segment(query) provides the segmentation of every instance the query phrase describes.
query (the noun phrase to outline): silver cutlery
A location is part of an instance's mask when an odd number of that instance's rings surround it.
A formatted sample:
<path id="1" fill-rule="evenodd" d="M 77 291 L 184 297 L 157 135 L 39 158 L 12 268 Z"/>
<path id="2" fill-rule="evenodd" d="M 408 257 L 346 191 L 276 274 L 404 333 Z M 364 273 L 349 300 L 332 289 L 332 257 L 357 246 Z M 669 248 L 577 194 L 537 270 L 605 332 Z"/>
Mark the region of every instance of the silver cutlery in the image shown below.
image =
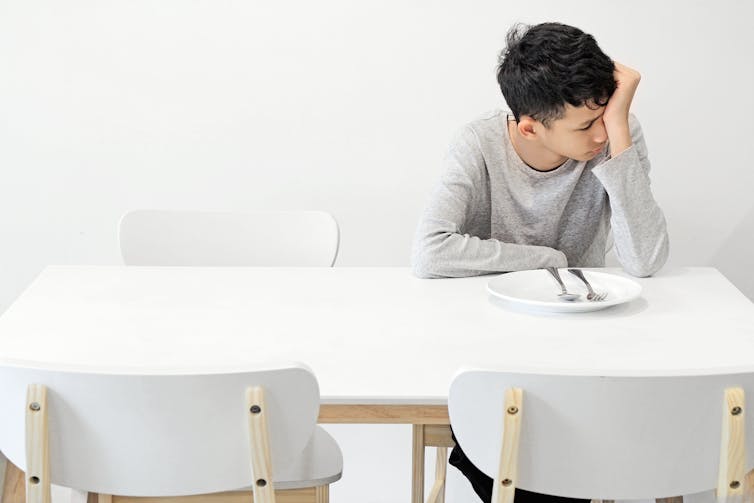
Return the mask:
<path id="1" fill-rule="evenodd" d="M 603 301 L 607 296 L 607 292 L 595 292 L 583 273 L 580 269 L 569 268 L 568 271 L 572 274 L 580 279 L 586 286 L 588 290 L 587 300 L 592 301 Z"/>
<path id="2" fill-rule="evenodd" d="M 558 269 L 554 267 L 546 267 L 547 271 L 553 276 L 560 286 L 562 292 L 558 296 L 561 300 L 566 301 L 574 301 L 579 299 L 582 295 L 569 293 L 559 274 Z"/>

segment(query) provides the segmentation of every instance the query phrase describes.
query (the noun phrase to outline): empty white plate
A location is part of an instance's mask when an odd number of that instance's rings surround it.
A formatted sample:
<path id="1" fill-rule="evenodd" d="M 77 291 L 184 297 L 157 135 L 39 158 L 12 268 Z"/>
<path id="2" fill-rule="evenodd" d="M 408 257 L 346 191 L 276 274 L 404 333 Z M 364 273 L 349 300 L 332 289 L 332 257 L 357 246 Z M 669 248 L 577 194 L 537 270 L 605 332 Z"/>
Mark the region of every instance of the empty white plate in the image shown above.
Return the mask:
<path id="1" fill-rule="evenodd" d="M 545 269 L 505 273 L 489 281 L 487 288 L 491 294 L 524 309 L 547 312 L 581 312 L 594 311 L 631 301 L 640 295 L 641 287 L 638 283 L 622 276 L 588 270 L 583 270 L 585 276 L 596 292 L 607 292 L 606 300 L 596 302 L 586 300 L 587 288 L 581 280 L 564 269 L 559 269 L 560 275 L 569 293 L 581 294 L 581 299 L 574 301 L 564 301 L 557 298 L 561 290 L 554 278 Z"/>

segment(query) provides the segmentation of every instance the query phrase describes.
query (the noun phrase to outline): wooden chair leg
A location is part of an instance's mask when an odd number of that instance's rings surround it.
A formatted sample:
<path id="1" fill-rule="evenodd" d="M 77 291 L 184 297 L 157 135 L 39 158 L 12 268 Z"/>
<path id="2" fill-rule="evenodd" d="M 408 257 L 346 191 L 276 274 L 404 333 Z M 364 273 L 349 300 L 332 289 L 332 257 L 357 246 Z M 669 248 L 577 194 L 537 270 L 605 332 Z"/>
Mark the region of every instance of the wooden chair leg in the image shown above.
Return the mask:
<path id="1" fill-rule="evenodd" d="M 272 482 L 273 479 L 269 436 L 266 417 L 267 412 L 263 388 L 255 386 L 247 389 L 246 398 L 246 404 L 250 436 L 251 463 L 254 482 L 253 487 L 254 503 L 275 503 L 276 499 Z"/>
<path id="2" fill-rule="evenodd" d="M 746 451 L 745 442 L 744 406 L 745 398 L 743 388 L 730 388 L 725 390 L 723 402 L 722 427 L 717 495 L 717 502 L 742 501 L 744 496 Z"/>
<path id="3" fill-rule="evenodd" d="M 424 440 L 424 425 L 414 423 L 413 428 L 412 457 L 412 488 L 411 503 L 423 503 L 424 495 L 424 465 L 425 461 Z"/>
<path id="4" fill-rule="evenodd" d="M 27 462 L 26 483 L 26 498 L 29 503 L 51 503 L 51 485 L 49 475 L 48 438 L 47 390 L 45 386 L 37 384 L 30 384 L 27 389 L 26 416 L 26 456 Z"/>
<path id="5" fill-rule="evenodd" d="M 493 484 L 492 503 L 513 503 L 517 481 L 517 472 L 518 452 L 521 424 L 521 418 L 523 411 L 523 391 L 518 388 L 505 389 L 503 414 L 504 426 L 499 465 Z"/>

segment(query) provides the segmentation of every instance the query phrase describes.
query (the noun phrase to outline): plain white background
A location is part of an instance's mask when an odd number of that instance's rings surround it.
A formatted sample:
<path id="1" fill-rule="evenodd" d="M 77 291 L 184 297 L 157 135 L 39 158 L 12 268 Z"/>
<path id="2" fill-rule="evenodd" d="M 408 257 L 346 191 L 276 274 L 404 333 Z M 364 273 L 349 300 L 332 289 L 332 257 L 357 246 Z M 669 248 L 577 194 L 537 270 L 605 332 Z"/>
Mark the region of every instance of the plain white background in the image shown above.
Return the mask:
<path id="1" fill-rule="evenodd" d="M 483 112 L 504 105 L 495 80 L 495 65 L 508 27 L 514 22 L 561 21 L 593 33 L 606 53 L 644 74 L 633 108 L 644 128 L 653 166 L 653 191 L 667 217 L 671 241 L 670 265 L 714 265 L 754 299 L 754 209 L 751 146 L 754 130 L 752 3 L 743 1 L 625 2 L 572 1 L 514 2 L 379 1 L 264 2 L 233 0 L 38 0 L 0 0 L 0 313 L 47 263 L 119 264 L 116 225 L 121 214 L 130 208 L 263 209 L 321 209 L 334 213 L 343 231 L 338 265 L 408 265 L 411 238 L 420 212 L 441 172 L 443 154 L 454 131 Z M 333 501 L 405 501 L 410 487 L 409 429 L 401 426 L 334 428 L 346 451 L 346 478 L 333 487 Z M 449 502 L 467 498 L 462 482 L 450 479 Z"/>

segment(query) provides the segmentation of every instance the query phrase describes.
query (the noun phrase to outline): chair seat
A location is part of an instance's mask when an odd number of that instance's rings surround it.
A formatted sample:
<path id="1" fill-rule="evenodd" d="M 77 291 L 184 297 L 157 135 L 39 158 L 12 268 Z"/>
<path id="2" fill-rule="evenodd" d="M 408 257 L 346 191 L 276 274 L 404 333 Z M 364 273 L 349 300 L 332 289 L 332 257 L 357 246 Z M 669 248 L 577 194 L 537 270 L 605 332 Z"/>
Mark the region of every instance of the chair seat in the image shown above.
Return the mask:
<path id="1" fill-rule="evenodd" d="M 342 475 L 343 462 L 342 453 L 334 438 L 320 426 L 316 426 L 311 439 L 300 456 L 295 463 L 282 473 L 274 474 L 274 486 L 276 490 L 296 489 L 330 484 L 340 479 Z"/>

